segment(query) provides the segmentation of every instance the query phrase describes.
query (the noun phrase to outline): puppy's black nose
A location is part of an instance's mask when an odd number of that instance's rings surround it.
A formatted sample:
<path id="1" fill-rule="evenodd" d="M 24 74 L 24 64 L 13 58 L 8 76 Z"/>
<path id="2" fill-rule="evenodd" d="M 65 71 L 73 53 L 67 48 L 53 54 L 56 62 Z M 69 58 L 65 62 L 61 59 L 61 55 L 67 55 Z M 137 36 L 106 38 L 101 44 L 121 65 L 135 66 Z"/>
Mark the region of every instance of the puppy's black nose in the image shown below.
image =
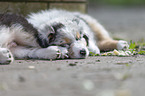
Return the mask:
<path id="1" fill-rule="evenodd" d="M 80 50 L 80 54 L 83 56 L 87 55 L 86 54 L 86 50 L 85 49 L 81 49 L 83 50 Z"/>

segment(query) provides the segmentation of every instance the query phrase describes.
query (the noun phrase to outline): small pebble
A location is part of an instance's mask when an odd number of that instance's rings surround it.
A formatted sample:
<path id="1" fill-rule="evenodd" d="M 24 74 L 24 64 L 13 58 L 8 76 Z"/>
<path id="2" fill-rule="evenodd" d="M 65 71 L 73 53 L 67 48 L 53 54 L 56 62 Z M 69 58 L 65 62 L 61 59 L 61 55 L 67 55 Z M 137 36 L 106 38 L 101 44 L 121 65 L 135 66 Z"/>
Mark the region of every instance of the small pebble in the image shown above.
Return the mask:
<path id="1" fill-rule="evenodd" d="M 96 60 L 96 62 L 100 62 L 100 60 Z"/>
<path id="2" fill-rule="evenodd" d="M 20 60 L 18 63 L 22 63 Z"/>
<path id="3" fill-rule="evenodd" d="M 61 68 L 57 68 L 58 71 L 62 69 Z"/>
<path id="4" fill-rule="evenodd" d="M 119 90 L 115 92 L 115 96 L 131 96 L 131 92 L 128 90 Z"/>
<path id="5" fill-rule="evenodd" d="M 28 66 L 29 69 L 34 69 L 36 67 L 34 66 Z"/>
<path id="6" fill-rule="evenodd" d="M 21 76 L 19 76 L 19 82 L 25 82 L 25 78 Z"/>
<path id="7" fill-rule="evenodd" d="M 76 66 L 76 63 L 70 63 L 69 66 Z"/>

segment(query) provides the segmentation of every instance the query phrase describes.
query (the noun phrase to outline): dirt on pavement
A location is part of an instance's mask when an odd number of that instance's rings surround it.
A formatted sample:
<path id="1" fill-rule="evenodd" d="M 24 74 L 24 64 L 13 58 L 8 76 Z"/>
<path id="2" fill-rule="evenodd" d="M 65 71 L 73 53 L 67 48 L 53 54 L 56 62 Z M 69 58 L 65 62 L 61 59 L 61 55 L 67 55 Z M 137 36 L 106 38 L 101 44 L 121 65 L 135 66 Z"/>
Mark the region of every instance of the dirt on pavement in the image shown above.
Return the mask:
<path id="1" fill-rule="evenodd" d="M 145 87 L 144 78 L 145 80 L 145 56 L 122 57 L 112 56 L 99 56 L 95 57 L 90 57 L 86 59 L 61 60 L 50 61 L 38 60 L 16 60 L 13 64 L 7 65 L 1 65 L 0 70 L 0 96 L 143 96 L 144 91 Z M 125 94 L 123 95 L 120 94 Z"/>

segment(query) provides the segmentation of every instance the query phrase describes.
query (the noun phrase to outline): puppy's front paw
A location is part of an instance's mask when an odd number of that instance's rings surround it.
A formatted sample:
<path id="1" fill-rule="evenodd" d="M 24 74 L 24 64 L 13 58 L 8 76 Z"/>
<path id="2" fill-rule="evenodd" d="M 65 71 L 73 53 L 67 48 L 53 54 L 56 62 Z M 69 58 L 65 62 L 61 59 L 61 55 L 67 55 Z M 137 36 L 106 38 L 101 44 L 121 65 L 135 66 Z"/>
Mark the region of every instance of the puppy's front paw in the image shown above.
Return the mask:
<path id="1" fill-rule="evenodd" d="M 46 50 L 42 51 L 44 52 L 39 54 L 45 55 L 43 57 L 43 58 L 48 59 L 59 59 L 61 57 L 61 53 L 59 48 L 57 47 L 59 46 L 51 46 L 47 48 L 46 49 Z"/>
<path id="2" fill-rule="evenodd" d="M 14 59 L 10 51 L 6 48 L 0 48 L 0 64 L 10 64 Z"/>
<path id="3" fill-rule="evenodd" d="M 68 49 L 64 47 L 57 47 L 60 49 L 61 57 L 60 56 L 61 59 L 68 58 L 69 58 L 68 53 Z"/>
<path id="4" fill-rule="evenodd" d="M 49 46 L 49 47 L 42 51 L 41 52 L 43 53 L 39 53 L 43 55 L 41 56 L 45 59 L 61 59 L 68 58 L 68 52 L 67 48 L 63 47 L 55 46 Z"/>
<path id="5" fill-rule="evenodd" d="M 124 50 L 128 48 L 129 46 L 127 42 L 128 41 L 119 40 L 117 44 L 117 49 L 120 50 Z"/>

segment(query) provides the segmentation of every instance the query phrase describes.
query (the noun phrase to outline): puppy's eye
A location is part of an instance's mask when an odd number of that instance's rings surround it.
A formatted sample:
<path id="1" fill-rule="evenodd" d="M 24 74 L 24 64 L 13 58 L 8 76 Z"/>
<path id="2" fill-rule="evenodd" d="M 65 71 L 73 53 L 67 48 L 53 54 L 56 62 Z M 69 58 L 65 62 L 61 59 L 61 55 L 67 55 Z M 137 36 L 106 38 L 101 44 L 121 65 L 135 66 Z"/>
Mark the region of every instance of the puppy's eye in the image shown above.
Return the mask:
<path id="1" fill-rule="evenodd" d="M 48 40 L 49 39 L 53 38 L 54 34 L 52 33 L 51 32 L 48 36 Z"/>
<path id="2" fill-rule="evenodd" d="M 54 41 L 54 37 L 55 37 L 54 33 L 51 33 L 48 35 L 49 43 L 53 41 Z"/>
<path id="3" fill-rule="evenodd" d="M 51 25 L 49 28 L 49 32 L 50 32 L 48 36 L 49 42 L 49 43 L 54 40 L 55 35 L 56 33 L 53 27 Z"/>
<path id="4" fill-rule="evenodd" d="M 48 36 L 49 39 L 51 37 L 55 34 L 52 33 L 51 32 Z"/>
<path id="5" fill-rule="evenodd" d="M 89 39 L 87 35 L 83 35 L 83 37 L 86 41 L 88 47 L 89 44 Z"/>

